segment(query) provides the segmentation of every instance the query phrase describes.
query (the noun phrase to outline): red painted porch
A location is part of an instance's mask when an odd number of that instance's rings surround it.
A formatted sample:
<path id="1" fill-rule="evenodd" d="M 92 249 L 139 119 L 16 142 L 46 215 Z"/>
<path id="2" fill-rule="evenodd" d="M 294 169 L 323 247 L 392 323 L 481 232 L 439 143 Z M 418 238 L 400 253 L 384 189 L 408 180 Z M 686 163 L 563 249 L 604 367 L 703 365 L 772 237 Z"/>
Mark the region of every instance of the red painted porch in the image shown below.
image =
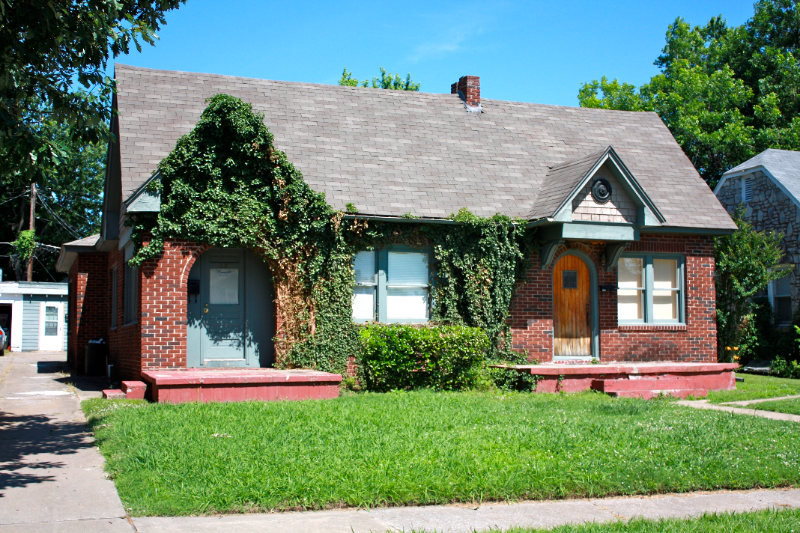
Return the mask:
<path id="1" fill-rule="evenodd" d="M 203 402 L 216 401 L 223 402 L 234 401 L 263 400 L 267 401 L 286 400 L 325 399 L 338 397 L 342 375 L 310 370 L 295 369 L 289 370 L 265 369 L 202 369 L 142 371 L 142 378 L 148 385 L 150 399 L 156 402 L 179 403 L 196 401 Z"/>
<path id="2" fill-rule="evenodd" d="M 619 397 L 638 397 L 647 399 L 663 395 L 679 397 L 696 396 L 707 396 L 709 390 L 729 390 L 735 387 L 735 372 L 739 365 L 734 363 L 675 363 L 671 362 L 651 363 L 629 363 L 621 362 L 606 364 L 567 364 L 549 363 L 537 365 L 516 365 L 518 371 L 540 376 L 535 392 L 576 392 L 592 389 Z"/>

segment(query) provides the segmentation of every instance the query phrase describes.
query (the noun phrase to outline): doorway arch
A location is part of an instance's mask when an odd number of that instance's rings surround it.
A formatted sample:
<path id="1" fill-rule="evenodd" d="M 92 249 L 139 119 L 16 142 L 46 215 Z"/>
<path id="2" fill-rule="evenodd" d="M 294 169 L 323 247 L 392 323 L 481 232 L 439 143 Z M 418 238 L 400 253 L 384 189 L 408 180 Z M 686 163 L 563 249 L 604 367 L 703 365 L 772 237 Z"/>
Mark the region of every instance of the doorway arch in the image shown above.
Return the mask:
<path id="1" fill-rule="evenodd" d="M 553 361 L 566 360 L 597 359 L 599 355 L 599 318 L 597 297 L 598 287 L 598 274 L 593 260 L 586 253 L 573 249 L 563 253 L 554 261 L 553 272 Z"/>
<path id="2" fill-rule="evenodd" d="M 275 310 L 271 275 L 266 264 L 250 250 L 231 248 L 210 248 L 199 256 L 190 270 L 187 285 L 187 368 L 245 367 L 255 368 L 272 366 L 274 359 L 274 346 Z"/>

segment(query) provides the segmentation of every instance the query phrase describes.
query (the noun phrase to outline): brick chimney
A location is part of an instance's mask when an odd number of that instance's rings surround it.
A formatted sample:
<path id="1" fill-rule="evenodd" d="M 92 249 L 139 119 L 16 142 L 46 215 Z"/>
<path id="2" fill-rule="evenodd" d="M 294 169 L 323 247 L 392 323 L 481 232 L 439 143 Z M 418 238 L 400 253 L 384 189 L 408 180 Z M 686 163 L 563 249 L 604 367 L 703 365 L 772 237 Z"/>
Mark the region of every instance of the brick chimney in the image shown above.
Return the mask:
<path id="1" fill-rule="evenodd" d="M 451 86 L 451 94 L 457 94 L 460 92 L 467 105 L 471 107 L 479 107 L 481 102 L 480 95 L 480 78 L 477 76 L 462 76 L 457 83 L 453 83 Z"/>

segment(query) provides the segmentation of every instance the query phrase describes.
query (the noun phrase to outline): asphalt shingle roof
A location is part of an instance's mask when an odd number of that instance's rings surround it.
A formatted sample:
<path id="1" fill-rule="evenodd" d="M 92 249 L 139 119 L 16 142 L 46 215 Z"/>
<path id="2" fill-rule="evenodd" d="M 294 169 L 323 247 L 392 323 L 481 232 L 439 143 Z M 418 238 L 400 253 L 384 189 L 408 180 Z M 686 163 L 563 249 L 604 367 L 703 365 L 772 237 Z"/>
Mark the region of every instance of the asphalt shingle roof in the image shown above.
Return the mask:
<path id="1" fill-rule="evenodd" d="M 771 175 L 783 185 L 789 193 L 793 195 L 796 201 L 800 201 L 800 152 L 795 151 L 772 149 L 767 149 L 754 157 L 733 168 L 724 174 L 731 174 L 761 166 L 767 169 Z"/>
<path id="2" fill-rule="evenodd" d="M 558 207 L 562 204 L 564 200 L 582 180 L 596 163 L 606 150 L 602 150 L 571 161 L 565 162 L 551 167 L 541 182 L 535 204 L 532 210 L 527 217 L 533 219 L 553 216 Z"/>
<path id="3" fill-rule="evenodd" d="M 537 198 L 549 202 L 568 187 L 550 167 L 613 147 L 666 218 L 666 226 L 719 229 L 736 227 L 656 114 L 554 106 L 482 99 L 483 113 L 468 113 L 457 95 L 384 90 L 264 80 L 139 68 L 116 64 L 123 201 L 156 171 L 159 162 L 172 150 L 179 136 L 190 132 L 204 110 L 206 98 L 221 93 L 237 96 L 264 114 L 264 121 L 275 137 L 276 148 L 284 151 L 311 187 L 326 194 L 327 202 L 339 210 L 352 201 L 362 214 L 397 216 L 410 212 L 417 216 L 443 218 L 465 206 L 476 215 L 487 216 L 497 213 L 523 217 L 538 211 Z"/>

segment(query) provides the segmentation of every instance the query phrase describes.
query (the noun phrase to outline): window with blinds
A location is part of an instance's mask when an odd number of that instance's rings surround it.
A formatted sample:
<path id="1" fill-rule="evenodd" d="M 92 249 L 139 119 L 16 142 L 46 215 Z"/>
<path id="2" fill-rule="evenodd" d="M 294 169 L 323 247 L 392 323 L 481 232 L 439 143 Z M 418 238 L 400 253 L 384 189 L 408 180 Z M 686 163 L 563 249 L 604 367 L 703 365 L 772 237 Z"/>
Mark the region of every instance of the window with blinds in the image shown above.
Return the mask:
<path id="1" fill-rule="evenodd" d="M 643 256 L 622 256 L 618 263 L 618 286 L 617 290 L 619 323 L 670 323 L 683 322 L 683 257 Z"/>
<path id="2" fill-rule="evenodd" d="M 420 323 L 428 321 L 430 304 L 430 252 L 396 247 L 360 252 L 353 257 L 355 280 L 353 299 L 353 320 L 359 322 L 371 321 Z"/>

